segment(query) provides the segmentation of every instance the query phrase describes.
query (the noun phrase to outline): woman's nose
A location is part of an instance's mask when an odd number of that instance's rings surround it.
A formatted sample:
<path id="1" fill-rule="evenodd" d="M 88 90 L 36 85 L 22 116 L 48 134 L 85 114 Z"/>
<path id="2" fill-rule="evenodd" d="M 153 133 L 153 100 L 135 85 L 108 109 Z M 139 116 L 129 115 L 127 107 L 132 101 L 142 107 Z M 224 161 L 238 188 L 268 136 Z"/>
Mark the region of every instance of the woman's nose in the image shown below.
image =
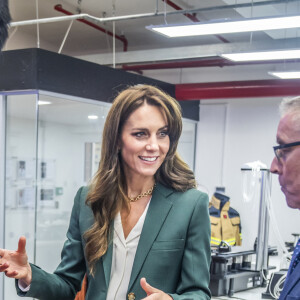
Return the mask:
<path id="1" fill-rule="evenodd" d="M 147 145 L 146 146 L 146 150 L 151 151 L 159 150 L 157 149 L 159 148 L 158 145 L 157 138 L 155 137 L 151 138 L 150 138 Z"/>

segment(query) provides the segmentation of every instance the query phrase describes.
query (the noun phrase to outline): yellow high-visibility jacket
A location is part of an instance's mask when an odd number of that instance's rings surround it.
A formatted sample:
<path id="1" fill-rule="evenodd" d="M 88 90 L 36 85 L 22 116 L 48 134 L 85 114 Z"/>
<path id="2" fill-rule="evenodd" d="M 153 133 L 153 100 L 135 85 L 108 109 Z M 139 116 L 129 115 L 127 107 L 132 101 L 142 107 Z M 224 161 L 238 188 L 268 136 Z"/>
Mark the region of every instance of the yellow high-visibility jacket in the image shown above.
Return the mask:
<path id="1" fill-rule="evenodd" d="M 222 240 L 225 241 L 231 245 L 241 245 L 242 243 L 241 227 L 240 216 L 238 212 L 234 209 L 230 207 L 230 203 L 228 200 L 221 208 L 221 201 L 214 196 L 213 195 L 209 203 L 209 210 L 211 226 L 211 246 L 218 246 Z"/>

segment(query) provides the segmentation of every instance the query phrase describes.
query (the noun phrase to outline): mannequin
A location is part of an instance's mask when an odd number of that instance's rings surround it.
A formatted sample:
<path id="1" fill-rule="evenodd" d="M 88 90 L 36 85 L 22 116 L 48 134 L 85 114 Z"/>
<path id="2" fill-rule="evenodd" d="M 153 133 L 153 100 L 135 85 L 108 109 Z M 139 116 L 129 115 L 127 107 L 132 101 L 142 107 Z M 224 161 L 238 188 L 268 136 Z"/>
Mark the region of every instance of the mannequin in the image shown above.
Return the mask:
<path id="1" fill-rule="evenodd" d="M 241 229 L 240 216 L 238 212 L 230 206 L 230 198 L 222 193 L 215 192 L 210 201 L 209 206 L 209 210 L 211 225 L 211 246 L 214 247 L 218 246 L 222 241 L 226 241 L 230 246 L 238 245 L 242 245 Z"/>

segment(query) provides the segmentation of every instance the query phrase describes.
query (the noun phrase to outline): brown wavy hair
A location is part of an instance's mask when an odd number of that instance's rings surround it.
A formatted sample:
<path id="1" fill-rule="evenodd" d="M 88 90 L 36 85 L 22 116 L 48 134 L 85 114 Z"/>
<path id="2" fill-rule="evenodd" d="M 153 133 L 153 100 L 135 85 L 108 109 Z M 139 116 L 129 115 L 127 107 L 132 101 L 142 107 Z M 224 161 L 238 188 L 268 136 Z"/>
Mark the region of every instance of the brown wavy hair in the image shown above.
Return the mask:
<path id="1" fill-rule="evenodd" d="M 129 209 L 126 182 L 122 164 L 122 158 L 118 150 L 118 146 L 123 126 L 131 114 L 145 103 L 159 107 L 164 113 L 167 120 L 170 143 L 170 147 L 165 159 L 155 175 L 155 182 L 158 182 L 177 191 L 185 191 L 196 186 L 194 175 L 188 166 L 179 156 L 177 152 L 177 146 L 182 130 L 182 119 L 180 106 L 176 100 L 159 89 L 155 87 L 147 85 L 137 85 L 128 88 L 120 93 L 114 101 L 106 119 L 103 132 L 102 143 L 101 158 L 98 170 L 94 177 L 85 203 L 90 206 L 93 212 L 95 221 L 93 225 L 85 232 L 84 236 L 86 243 L 85 252 L 90 272 L 94 276 L 96 262 L 105 254 L 112 237 L 109 229 L 111 222 L 123 206 Z"/>

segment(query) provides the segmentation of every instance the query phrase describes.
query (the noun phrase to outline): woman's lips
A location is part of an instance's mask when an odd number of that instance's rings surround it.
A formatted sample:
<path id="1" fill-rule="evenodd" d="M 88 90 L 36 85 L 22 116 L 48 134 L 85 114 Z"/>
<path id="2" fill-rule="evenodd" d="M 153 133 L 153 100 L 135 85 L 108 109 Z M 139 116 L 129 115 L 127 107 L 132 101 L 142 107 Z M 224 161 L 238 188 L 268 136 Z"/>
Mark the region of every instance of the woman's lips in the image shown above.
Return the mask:
<path id="1" fill-rule="evenodd" d="M 158 156 L 152 157 L 154 156 L 148 157 L 150 156 L 139 156 L 140 159 L 147 162 L 153 162 L 157 160 Z"/>

